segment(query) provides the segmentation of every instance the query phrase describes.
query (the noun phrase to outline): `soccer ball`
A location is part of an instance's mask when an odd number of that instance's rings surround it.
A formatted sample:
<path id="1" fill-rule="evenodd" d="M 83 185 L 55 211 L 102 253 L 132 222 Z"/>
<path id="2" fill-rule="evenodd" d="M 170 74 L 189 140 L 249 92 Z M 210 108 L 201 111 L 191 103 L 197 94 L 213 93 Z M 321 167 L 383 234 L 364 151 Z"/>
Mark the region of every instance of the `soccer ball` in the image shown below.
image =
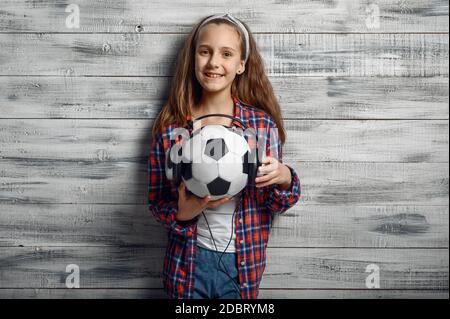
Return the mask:
<path id="1" fill-rule="evenodd" d="M 243 136 L 222 125 L 207 125 L 202 128 L 194 132 L 192 137 L 183 141 L 181 148 L 182 157 L 181 172 L 181 177 L 187 189 L 191 192 L 199 197 L 204 197 L 210 195 L 212 200 L 219 199 L 228 196 L 232 197 L 241 191 L 247 185 L 249 172 L 252 168 L 252 156 L 249 145 Z"/>

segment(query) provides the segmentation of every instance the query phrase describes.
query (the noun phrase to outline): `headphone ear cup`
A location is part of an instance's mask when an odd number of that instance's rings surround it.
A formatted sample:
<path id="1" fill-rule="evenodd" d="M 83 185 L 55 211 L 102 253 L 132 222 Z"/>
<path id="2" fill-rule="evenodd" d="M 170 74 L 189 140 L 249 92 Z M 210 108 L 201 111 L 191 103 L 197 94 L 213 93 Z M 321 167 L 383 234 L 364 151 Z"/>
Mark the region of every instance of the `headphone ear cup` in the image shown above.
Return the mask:
<path id="1" fill-rule="evenodd" d="M 181 160 L 182 150 L 181 145 L 177 144 L 173 144 L 166 153 L 166 177 L 174 183 L 178 187 L 181 181 L 181 164 L 182 166 Z"/>
<path id="2" fill-rule="evenodd" d="M 247 142 L 249 147 L 249 151 L 245 154 L 245 162 L 247 163 L 246 172 L 248 175 L 248 183 L 249 185 L 253 185 L 255 184 L 255 180 L 257 176 L 257 170 L 260 164 L 259 162 L 258 155 L 257 138 L 256 134 L 253 129 L 251 129 L 247 131 L 250 132 Z"/>
<path id="3" fill-rule="evenodd" d="M 174 183 L 176 186 L 177 187 L 180 185 L 181 181 L 181 177 L 182 173 L 181 169 L 182 165 L 183 164 L 179 163 L 174 165 Z"/>
<path id="4" fill-rule="evenodd" d="M 182 170 L 182 146 L 179 144 L 175 144 L 176 146 L 176 150 L 175 148 L 176 154 L 176 162 L 174 166 L 174 182 L 177 187 L 179 186 L 181 182 Z"/>
<path id="5" fill-rule="evenodd" d="M 254 149 L 252 150 L 251 150 L 246 154 L 247 158 L 247 162 L 248 172 L 247 170 L 248 178 L 248 184 L 252 184 L 251 185 L 255 184 L 255 180 L 257 172 L 257 158 L 257 154 Z M 248 157 L 247 155 L 248 153 Z"/>
<path id="6" fill-rule="evenodd" d="M 165 158 L 165 174 L 168 180 L 172 181 L 173 179 L 173 169 L 174 164 L 171 160 L 170 156 L 171 148 L 170 148 L 166 151 Z"/>

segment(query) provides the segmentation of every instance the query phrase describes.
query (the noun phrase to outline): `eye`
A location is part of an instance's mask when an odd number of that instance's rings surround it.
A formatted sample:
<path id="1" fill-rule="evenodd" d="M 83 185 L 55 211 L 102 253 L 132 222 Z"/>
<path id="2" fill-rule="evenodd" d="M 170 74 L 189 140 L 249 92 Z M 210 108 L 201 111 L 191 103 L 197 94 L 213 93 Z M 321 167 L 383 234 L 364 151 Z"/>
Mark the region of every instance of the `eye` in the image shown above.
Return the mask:
<path id="1" fill-rule="evenodd" d="M 232 53 L 230 52 L 226 52 L 224 53 L 227 57 L 231 57 L 232 55 Z"/>
<path id="2" fill-rule="evenodd" d="M 203 54 L 206 53 L 204 54 L 208 53 L 208 50 L 203 49 L 205 50 L 200 50 L 200 54 Z"/>

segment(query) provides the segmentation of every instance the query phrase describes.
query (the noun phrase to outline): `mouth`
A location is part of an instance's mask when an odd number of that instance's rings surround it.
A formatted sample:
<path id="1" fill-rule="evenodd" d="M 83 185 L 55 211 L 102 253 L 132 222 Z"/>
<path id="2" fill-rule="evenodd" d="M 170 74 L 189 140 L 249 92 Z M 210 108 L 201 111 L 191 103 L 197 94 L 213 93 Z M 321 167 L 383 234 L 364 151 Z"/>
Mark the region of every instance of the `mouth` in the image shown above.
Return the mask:
<path id="1" fill-rule="evenodd" d="M 216 73 L 208 72 L 204 72 L 206 73 L 202 73 L 208 78 L 213 79 L 222 78 L 224 75 Z"/>

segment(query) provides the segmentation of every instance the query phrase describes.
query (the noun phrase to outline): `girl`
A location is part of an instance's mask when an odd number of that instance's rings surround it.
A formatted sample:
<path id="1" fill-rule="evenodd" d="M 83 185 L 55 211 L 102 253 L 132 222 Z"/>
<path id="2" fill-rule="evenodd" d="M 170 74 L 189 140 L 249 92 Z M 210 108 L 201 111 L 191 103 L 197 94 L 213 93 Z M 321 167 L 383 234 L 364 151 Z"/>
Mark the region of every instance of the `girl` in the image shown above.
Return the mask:
<path id="1" fill-rule="evenodd" d="M 230 298 L 255 299 L 258 295 L 258 290 L 265 266 L 268 237 L 274 215 L 283 213 L 298 201 L 301 191 L 299 179 L 293 168 L 282 163 L 282 145 L 285 141 L 285 132 L 282 121 L 280 108 L 265 72 L 262 60 L 253 37 L 246 25 L 229 14 L 218 14 L 206 18 L 193 27 L 179 56 L 168 100 L 159 114 L 154 124 L 148 170 L 149 175 L 148 200 L 149 209 L 157 220 L 163 224 L 168 231 L 168 243 L 163 265 L 163 284 L 169 298 Z M 211 113 L 227 114 L 238 118 L 251 128 L 267 128 L 268 134 L 274 134 L 280 139 L 268 138 L 263 148 L 266 152 L 262 166 L 258 169 L 259 177 L 249 183 L 244 190 L 232 198 L 212 200 L 208 197 L 200 198 L 188 193 L 183 183 L 176 187 L 165 177 L 165 153 L 175 143 L 180 143 L 179 139 L 170 140 L 171 130 L 178 127 L 184 127 L 192 133 L 194 118 Z M 219 124 L 229 125 L 236 121 L 227 119 Z"/>

